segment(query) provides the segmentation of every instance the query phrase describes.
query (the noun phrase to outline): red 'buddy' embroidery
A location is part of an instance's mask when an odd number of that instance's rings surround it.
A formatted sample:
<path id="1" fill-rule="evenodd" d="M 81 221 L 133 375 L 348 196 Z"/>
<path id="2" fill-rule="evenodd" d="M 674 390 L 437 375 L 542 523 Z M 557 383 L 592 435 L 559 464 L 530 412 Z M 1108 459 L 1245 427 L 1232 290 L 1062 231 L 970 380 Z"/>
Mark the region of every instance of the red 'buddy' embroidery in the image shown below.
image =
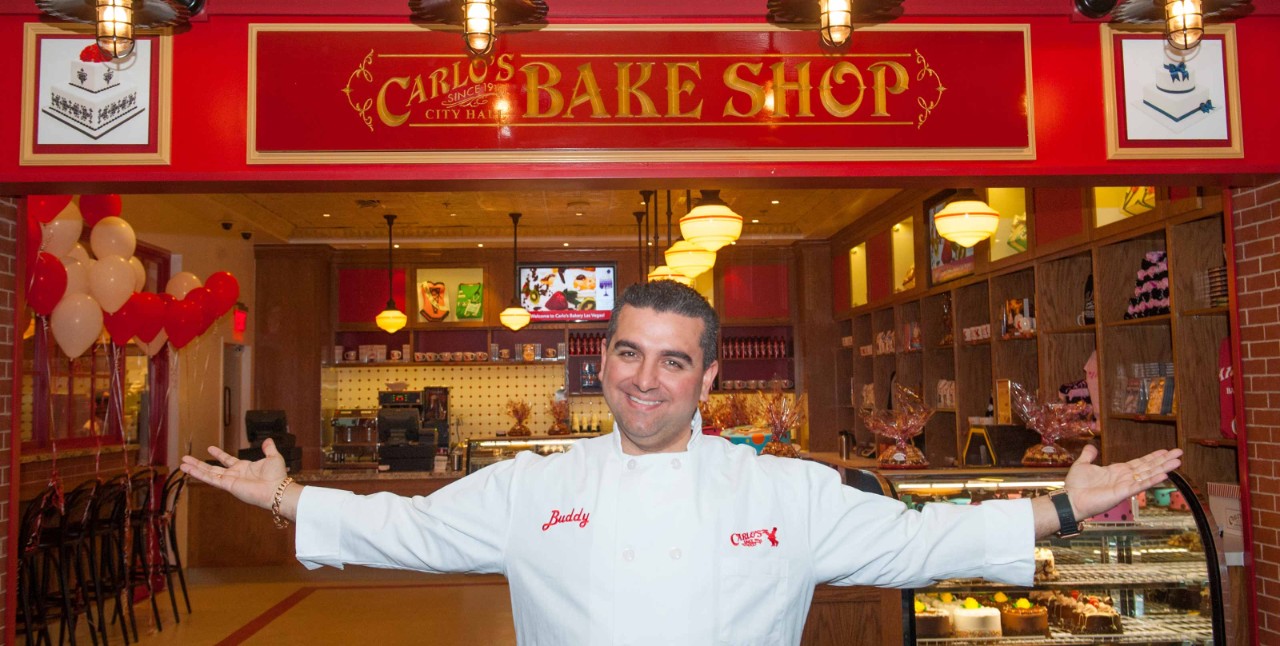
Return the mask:
<path id="1" fill-rule="evenodd" d="M 577 523 L 579 527 L 584 528 L 588 525 L 590 513 L 583 510 L 578 510 L 575 508 L 568 513 L 562 515 L 559 510 L 552 510 L 549 521 L 542 525 L 542 531 L 546 531 L 553 526 L 564 523 Z"/>
<path id="2" fill-rule="evenodd" d="M 779 542 L 777 538 L 778 527 L 774 527 L 768 530 L 763 529 L 731 534 L 730 539 L 731 544 L 735 546 L 754 547 L 762 544 L 765 537 L 769 540 L 771 548 L 779 546 Z"/>

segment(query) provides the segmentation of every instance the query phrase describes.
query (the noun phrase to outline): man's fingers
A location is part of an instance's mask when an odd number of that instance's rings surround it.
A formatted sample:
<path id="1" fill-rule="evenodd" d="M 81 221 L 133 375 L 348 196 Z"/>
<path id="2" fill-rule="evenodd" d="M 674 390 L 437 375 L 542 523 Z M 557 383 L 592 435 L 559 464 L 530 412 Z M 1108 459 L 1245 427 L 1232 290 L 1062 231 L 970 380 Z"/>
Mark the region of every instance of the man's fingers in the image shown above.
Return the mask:
<path id="1" fill-rule="evenodd" d="M 1091 464 L 1098 455 L 1098 450 L 1093 444 L 1087 444 L 1083 449 L 1079 457 L 1076 461 L 1077 463 Z"/>
<path id="2" fill-rule="evenodd" d="M 279 455 L 279 453 L 272 438 L 267 438 L 262 445 L 263 452 L 265 457 L 273 457 Z"/>
<path id="3" fill-rule="evenodd" d="M 224 466 L 228 467 L 234 464 L 238 459 L 215 446 L 210 446 L 208 449 L 210 455 L 220 462 Z"/>

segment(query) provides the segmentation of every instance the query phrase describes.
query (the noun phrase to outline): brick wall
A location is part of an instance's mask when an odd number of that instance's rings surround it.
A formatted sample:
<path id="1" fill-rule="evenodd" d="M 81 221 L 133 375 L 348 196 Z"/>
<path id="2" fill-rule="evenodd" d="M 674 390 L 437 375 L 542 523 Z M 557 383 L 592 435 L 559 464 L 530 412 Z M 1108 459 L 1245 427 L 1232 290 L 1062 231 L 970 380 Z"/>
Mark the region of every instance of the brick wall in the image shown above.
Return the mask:
<path id="1" fill-rule="evenodd" d="M 17 221 L 16 203 L 12 198 L 0 197 L 0 635 L 4 634 L 4 619 L 7 615 L 5 591 L 7 582 L 5 578 L 9 556 L 7 540 L 10 515 L 9 502 L 10 488 L 12 480 L 10 470 L 10 441 L 13 406 L 12 391 L 14 329 L 13 328 L 16 281 L 15 277 Z"/>
<path id="2" fill-rule="evenodd" d="M 1280 321 L 1280 291 L 1276 279 L 1280 264 L 1280 246 L 1275 242 L 1280 236 L 1280 180 L 1273 183 L 1234 193 L 1238 302 L 1240 314 L 1243 388 L 1248 438 L 1249 487 L 1252 498 L 1253 553 L 1256 573 L 1259 644 L 1280 644 Z"/>

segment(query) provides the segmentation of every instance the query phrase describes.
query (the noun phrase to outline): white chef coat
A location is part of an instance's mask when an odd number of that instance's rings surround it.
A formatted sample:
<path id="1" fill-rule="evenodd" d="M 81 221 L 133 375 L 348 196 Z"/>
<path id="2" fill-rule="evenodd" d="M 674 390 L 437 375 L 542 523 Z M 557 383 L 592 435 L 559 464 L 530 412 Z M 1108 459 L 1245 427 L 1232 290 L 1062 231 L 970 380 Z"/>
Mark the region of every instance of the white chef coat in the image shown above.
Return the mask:
<path id="1" fill-rule="evenodd" d="M 385 492 L 367 496 L 310 486 L 304 488 L 297 511 L 296 555 L 308 568 L 349 564 L 439 572 L 503 573 L 509 580 L 516 633 L 522 645 L 629 644 L 798 644 L 816 583 L 919 588 L 941 578 L 978 576 L 1022 586 L 1032 584 L 1034 532 L 1029 500 L 989 501 L 977 506 L 929 505 L 917 513 L 897 500 L 844 487 L 834 469 L 808 461 L 757 456 L 752 449 L 693 431 L 685 452 L 633 456 L 623 454 L 617 429 L 612 434 L 577 442 L 569 452 L 542 457 L 526 452 L 482 470 L 425 497 L 403 497 Z"/>

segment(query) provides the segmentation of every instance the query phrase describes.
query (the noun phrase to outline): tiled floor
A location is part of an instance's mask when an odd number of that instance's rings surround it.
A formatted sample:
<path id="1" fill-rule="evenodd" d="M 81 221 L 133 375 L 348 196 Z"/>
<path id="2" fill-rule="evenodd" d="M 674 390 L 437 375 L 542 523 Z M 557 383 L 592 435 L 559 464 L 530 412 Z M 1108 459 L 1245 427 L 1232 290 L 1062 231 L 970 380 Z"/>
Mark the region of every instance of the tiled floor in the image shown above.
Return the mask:
<path id="1" fill-rule="evenodd" d="M 310 572 L 299 567 L 210 569 L 188 571 L 188 585 L 193 613 L 182 611 L 180 624 L 175 624 L 167 592 L 159 598 L 163 630 L 156 631 L 148 602 L 136 606 L 141 646 L 268 645 L 367 644 L 377 646 L 405 644 L 462 645 L 499 645 L 515 643 L 508 588 L 502 576 L 431 575 L 350 567 L 342 571 L 326 568 Z M 113 644 L 122 643 L 118 627 L 112 626 L 108 636 Z M 87 632 L 81 629 L 78 643 L 90 643 Z"/>

